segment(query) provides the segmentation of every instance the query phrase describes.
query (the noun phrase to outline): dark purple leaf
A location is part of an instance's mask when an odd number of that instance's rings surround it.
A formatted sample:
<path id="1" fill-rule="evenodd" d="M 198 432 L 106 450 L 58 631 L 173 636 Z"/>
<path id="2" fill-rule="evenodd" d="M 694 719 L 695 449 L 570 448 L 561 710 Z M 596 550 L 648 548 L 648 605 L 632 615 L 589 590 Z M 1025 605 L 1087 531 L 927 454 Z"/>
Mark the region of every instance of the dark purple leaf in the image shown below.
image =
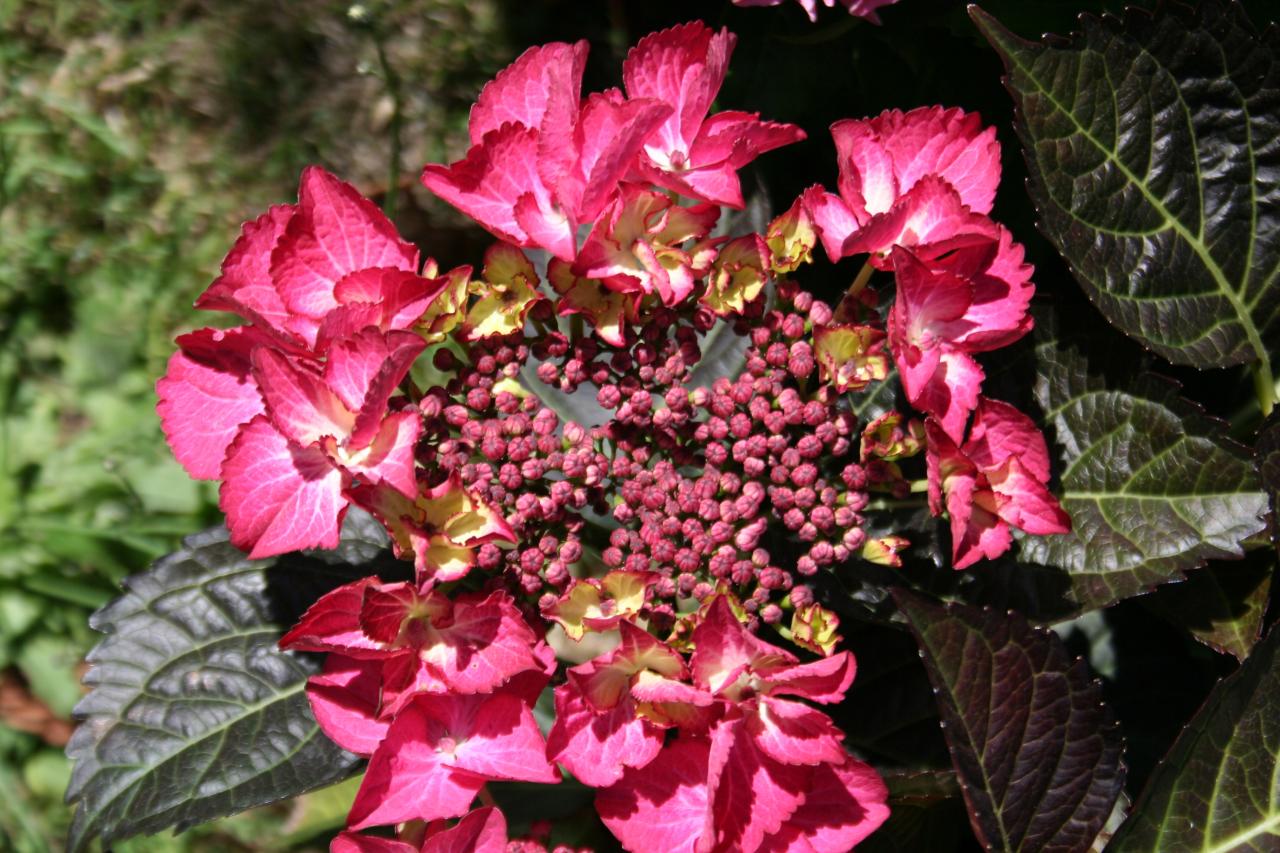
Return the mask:
<path id="1" fill-rule="evenodd" d="M 942 605 L 900 589 L 894 595 L 916 638 L 941 710 L 944 729 L 975 833 L 988 849 L 1039 851 L 1087 851 L 1104 825 L 1123 786 L 1122 740 L 1117 726 L 1083 660 L 1072 661 L 1056 634 L 1030 626 L 1021 615 L 952 604 Z"/>

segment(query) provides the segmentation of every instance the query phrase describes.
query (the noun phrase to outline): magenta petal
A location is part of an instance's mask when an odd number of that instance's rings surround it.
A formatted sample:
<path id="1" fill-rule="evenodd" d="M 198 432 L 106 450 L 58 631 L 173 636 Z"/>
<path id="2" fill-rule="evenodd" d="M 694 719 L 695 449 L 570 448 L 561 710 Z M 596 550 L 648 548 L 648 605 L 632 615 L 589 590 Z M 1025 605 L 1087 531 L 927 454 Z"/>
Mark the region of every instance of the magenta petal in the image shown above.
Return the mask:
<path id="1" fill-rule="evenodd" d="M 298 209 L 273 253 L 271 275 L 289 311 L 319 321 L 338 304 L 333 294 L 337 283 L 351 272 L 374 267 L 390 267 L 416 272 L 418 257 L 416 248 L 400 239 L 391 222 L 370 202 L 349 185 L 319 167 L 304 169 L 300 184 Z"/>
<path id="2" fill-rule="evenodd" d="M 307 696 L 317 722 L 328 737 L 344 749 L 360 755 L 372 755 L 386 734 L 389 723 L 377 718 L 381 684 L 381 664 L 375 661 L 363 661 L 331 653 L 326 660 L 322 674 L 309 678 L 307 686 Z"/>
<path id="3" fill-rule="evenodd" d="M 723 82 L 736 37 L 725 29 L 715 32 L 698 20 L 647 35 L 630 50 L 623 64 L 623 83 L 630 98 L 653 98 L 671 105 L 672 113 L 655 132 L 647 146 L 660 153 L 659 164 L 674 152 L 688 153 Z"/>
<path id="4" fill-rule="evenodd" d="M 681 738 L 662 749 L 657 757 L 642 768 L 627 770 L 620 782 L 596 793 L 596 808 L 603 822 L 626 848 L 633 851 L 650 850 L 674 853 L 694 853 L 710 813 L 707 784 L 709 746 L 706 740 Z"/>
<path id="5" fill-rule="evenodd" d="M 250 320 L 282 333 L 286 332 L 290 315 L 270 276 L 270 266 L 272 253 L 296 210 L 294 205 L 275 205 L 255 220 L 245 223 L 240 236 L 222 263 L 221 274 L 196 301 L 196 307 L 203 310 L 233 311 Z"/>
<path id="6" fill-rule="evenodd" d="M 332 590 L 324 595 L 308 608 L 295 626 L 280 639 L 279 648 L 299 651 L 334 652 L 353 658 L 381 658 L 389 654 L 385 646 L 364 632 L 360 620 L 367 589 L 381 586 L 377 577 L 367 577 Z"/>
<path id="7" fill-rule="evenodd" d="M 986 397 L 980 397 L 969 436 L 961 451 L 979 468 L 985 471 L 997 469 L 1014 456 L 1040 483 L 1047 482 L 1050 476 L 1050 463 L 1047 446 L 1044 437 L 1031 418 L 1010 404 Z"/>
<path id="8" fill-rule="evenodd" d="M 356 459 L 348 459 L 343 466 L 346 470 L 374 484 L 384 483 L 406 496 L 416 496 L 418 489 L 417 476 L 415 464 L 415 448 L 422 429 L 422 417 L 416 409 L 407 409 L 386 416 L 381 422 L 380 429 L 372 438 L 367 448 L 363 448 Z"/>
<path id="9" fill-rule="evenodd" d="M 1001 471 L 987 473 L 996 501 L 996 511 L 999 517 L 1012 526 L 1034 535 L 1045 535 L 1066 533 L 1071 531 L 1071 520 L 1043 483 L 1026 468 L 1018 457 L 1009 458 Z"/>
<path id="10" fill-rule="evenodd" d="M 530 669 L 541 669 L 541 663 L 532 655 L 537 639 L 507 593 L 498 591 L 482 599 L 472 595 L 461 596 L 454 603 L 452 619 L 448 625 L 437 629 L 441 641 L 422 651 L 422 658 L 437 676 L 458 692 L 470 693 L 491 691 L 519 672 Z"/>
<path id="11" fill-rule="evenodd" d="M 505 853 L 508 849 L 507 826 L 504 816 L 496 807 L 490 806 L 470 811 L 455 826 L 425 838 L 419 853 Z"/>
<path id="12" fill-rule="evenodd" d="M 481 141 L 468 151 L 464 159 L 449 166 L 427 164 L 420 179 L 429 190 L 473 219 L 501 239 L 526 247 L 534 245 L 527 233 L 517 222 L 515 205 L 522 196 L 532 193 L 541 209 L 550 209 L 549 193 L 538 174 L 538 132 L 519 124 L 505 124 L 497 129 L 487 132 Z"/>
<path id="13" fill-rule="evenodd" d="M 758 668 L 757 672 L 769 685 L 771 695 L 789 694 L 825 704 L 841 701 L 855 677 L 856 663 L 852 654 L 846 650 L 831 656 L 807 663 L 771 669 Z"/>
<path id="14" fill-rule="evenodd" d="M 748 732 L 759 749 L 774 760 L 786 764 L 812 765 L 822 763 L 839 763 L 845 760 L 846 754 L 841 744 L 843 734 L 826 714 L 797 702 L 767 696 L 760 698 L 757 713 L 748 715 L 746 722 Z"/>
<path id="15" fill-rule="evenodd" d="M 433 733 L 438 730 L 419 701 L 409 705 L 397 715 L 380 747 L 373 754 L 348 816 L 348 826 L 354 829 L 418 819 L 430 821 L 465 814 L 486 780 L 482 777 L 455 769 L 448 764 Z"/>
<path id="16" fill-rule="evenodd" d="M 444 749 L 452 766 L 489 779 L 551 783 L 559 783 L 560 776 L 546 759 L 546 746 L 529 706 L 517 696 L 502 692 L 493 694 L 451 695 L 428 698 L 419 702 L 439 731 L 436 740 L 439 749 Z"/>
<path id="17" fill-rule="evenodd" d="M 469 122 L 469 133 L 472 144 L 477 144 L 490 132 L 508 123 L 517 123 L 529 129 L 566 133 L 576 119 L 579 106 L 581 81 L 589 47 L 587 41 L 583 40 L 573 44 L 555 43 L 531 47 L 484 86 L 471 111 Z"/>
<path id="18" fill-rule="evenodd" d="M 344 831 L 334 838 L 330 844 L 329 853 L 419 853 L 419 848 L 408 843 L 393 839 L 366 835 L 348 831 Z"/>
<path id="19" fill-rule="evenodd" d="M 844 247 L 861 227 L 849 205 L 840 197 L 825 191 L 818 185 L 805 190 L 801 197 L 801 201 L 813 222 L 828 258 L 833 262 L 853 253 L 845 251 Z"/>
<path id="20" fill-rule="evenodd" d="M 354 415 L 313 370 L 297 364 L 278 351 L 260 347 L 253 354 L 254 376 L 262 393 L 271 422 L 292 441 L 303 447 L 313 445 L 327 436 L 341 440 L 348 436 L 355 420 Z"/>
<path id="21" fill-rule="evenodd" d="M 746 730 L 745 720 L 739 718 L 722 721 L 713 727 L 708 776 L 713 815 L 712 832 L 717 849 L 756 850 L 767 835 L 775 834 L 801 805 L 813 768 L 779 763 L 758 749 Z"/>
<path id="22" fill-rule="evenodd" d="M 822 765 L 815 769 L 803 804 L 784 824 L 780 831 L 766 839 L 760 851 L 770 853 L 846 853 L 877 829 L 889 816 L 887 787 L 873 768 L 850 757 L 841 765 Z"/>
<path id="23" fill-rule="evenodd" d="M 251 371 L 250 353 L 258 341 L 252 330 L 242 327 L 229 330 L 203 329 L 178 338 L 180 349 L 171 356 L 165 376 L 157 382 L 158 411 L 166 438 L 177 459 L 193 478 L 210 480 L 218 479 L 227 450 L 242 426 L 263 412 L 263 400 Z"/>
<path id="24" fill-rule="evenodd" d="M 838 187 L 840 195 L 849 205 L 855 216 L 863 223 L 873 215 L 888 212 L 900 194 L 891 156 L 882 143 L 874 126 L 874 120 L 843 120 L 831 125 L 831 133 L 836 147 L 839 172 Z"/>
<path id="25" fill-rule="evenodd" d="M 321 450 L 300 447 L 288 441 L 265 416 L 259 415 L 243 428 L 229 449 L 221 470 L 220 506 L 226 515 L 232 543 L 256 559 L 308 548 L 334 548 L 338 546 L 341 524 L 347 502 L 343 496 L 344 476 Z"/>
<path id="26" fill-rule="evenodd" d="M 567 186 L 560 186 L 558 190 L 562 205 L 573 212 L 576 221 L 591 222 L 599 216 L 654 128 L 672 112 L 667 104 L 653 100 L 624 100 L 597 93 L 587 97 L 575 133 L 575 143 L 578 154 L 574 168 L 578 177 Z"/>
<path id="27" fill-rule="evenodd" d="M 1012 535 L 1008 524 L 988 509 L 975 503 L 978 494 L 974 479 L 959 477 L 949 482 L 946 498 L 946 505 L 951 518 L 950 524 L 953 543 L 953 568 L 959 570 L 967 567 L 984 558 L 993 559 L 1001 555 L 1011 547 Z"/>
<path id="28" fill-rule="evenodd" d="M 957 192 L 966 206 L 979 213 L 990 213 L 1000 177 L 1000 150 L 993 126 L 983 129 L 980 116 L 953 108 L 923 107 L 906 112 L 888 111 L 872 121 L 892 159 L 901 191 L 905 193 L 926 175 L 937 175 L 947 181 Z"/>
<path id="29" fill-rule="evenodd" d="M 600 789 L 618 782 L 626 767 L 643 767 L 661 752 L 664 738 L 662 730 L 636 716 L 634 702 L 623 701 L 603 713 L 596 713 L 571 685 L 561 685 L 555 689 L 556 718 L 547 740 L 547 756 L 550 761 L 562 763 L 580 782 Z"/>
<path id="30" fill-rule="evenodd" d="M 380 419 L 385 412 L 387 401 L 409 370 L 413 362 L 426 346 L 421 336 L 407 331 L 382 332 L 376 329 L 368 328 L 353 335 L 334 342 L 329 350 L 324 371 L 324 381 L 341 399 L 350 411 L 359 412 L 367 406 L 371 410 L 370 414 Z"/>
<path id="31" fill-rule="evenodd" d="M 690 661 L 694 682 L 715 694 L 730 687 L 746 668 L 766 667 L 774 670 L 796 664 L 797 659 L 788 652 L 765 642 L 750 634 L 737 619 L 724 596 L 718 596 L 693 633 L 694 651 Z"/>

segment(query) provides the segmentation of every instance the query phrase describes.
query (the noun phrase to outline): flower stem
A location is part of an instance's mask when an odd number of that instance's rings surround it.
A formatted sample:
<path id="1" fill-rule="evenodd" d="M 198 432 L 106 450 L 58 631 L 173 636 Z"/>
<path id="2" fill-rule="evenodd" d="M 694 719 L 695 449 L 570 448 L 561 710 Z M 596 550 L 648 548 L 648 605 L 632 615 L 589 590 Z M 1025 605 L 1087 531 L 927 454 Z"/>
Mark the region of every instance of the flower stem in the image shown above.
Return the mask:
<path id="1" fill-rule="evenodd" d="M 1255 389 L 1261 413 L 1264 418 L 1270 415 L 1276 402 L 1276 391 L 1269 360 L 1264 358 L 1255 364 L 1252 371 Z"/>
<path id="2" fill-rule="evenodd" d="M 849 288 L 846 295 L 847 298 L 854 298 L 864 289 L 875 269 L 869 258 L 861 269 L 853 282 Z"/>

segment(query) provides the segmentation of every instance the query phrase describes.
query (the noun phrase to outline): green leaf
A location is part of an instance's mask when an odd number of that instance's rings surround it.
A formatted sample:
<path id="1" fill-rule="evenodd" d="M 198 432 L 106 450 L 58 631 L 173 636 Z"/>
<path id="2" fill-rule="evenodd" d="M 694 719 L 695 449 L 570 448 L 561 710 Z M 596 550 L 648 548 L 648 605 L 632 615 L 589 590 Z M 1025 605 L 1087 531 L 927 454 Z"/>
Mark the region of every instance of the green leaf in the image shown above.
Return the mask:
<path id="1" fill-rule="evenodd" d="M 381 527 L 370 516 L 352 511 L 344 527 L 342 544 L 334 551 L 290 555 L 273 560 L 251 561 L 229 543 L 224 527 L 188 537 L 183 548 L 125 582 L 126 593 L 95 614 L 90 624 L 108 636 L 87 657 L 93 667 L 84 681 L 94 689 L 75 709 L 82 721 L 66 750 L 76 764 L 66 798 L 77 805 L 67 850 L 83 850 L 95 835 L 109 841 L 171 827 L 182 828 L 334 783 L 356 772 L 360 760 L 329 742 L 316 725 L 304 692 L 306 678 L 318 671 L 318 658 L 278 651 L 276 641 L 309 604 L 331 588 L 400 565 L 388 557 Z"/>
<path id="2" fill-rule="evenodd" d="M 1111 352 L 1086 352 L 1084 340 L 1057 341 L 1051 316 L 1037 331 L 1035 394 L 1060 452 L 1061 503 L 1074 522 L 1071 534 L 1022 539 L 1020 560 L 1063 568 L 1071 578 L 1070 596 L 1087 609 L 1103 607 L 1179 577 L 1210 559 L 1240 558 L 1243 542 L 1263 529 L 1266 499 L 1247 453 L 1224 436 L 1224 425 L 1181 397 L 1177 384 L 1148 374 L 1131 379 L 1108 376 L 1102 368 L 1116 361 Z"/>
<path id="3" fill-rule="evenodd" d="M 1234 853 L 1274 851 L 1280 844 L 1280 699 L 1280 631 L 1273 629 L 1243 665 L 1215 687 L 1204 705 L 1180 735 L 1151 778 L 1108 850 L 1123 853 L 1130 851 L 1175 850 L 1181 853 Z"/>
<path id="4" fill-rule="evenodd" d="M 1232 655 L 1243 662 L 1261 636 L 1276 558 L 1267 551 L 1252 555 L 1248 562 L 1212 565 L 1196 571 L 1184 582 L 1165 585 L 1143 601 L 1176 624 L 1186 628 L 1200 641 L 1222 653 Z"/>
<path id="5" fill-rule="evenodd" d="M 1122 741 L 1117 725 L 1102 700 L 1101 685 L 1092 680 L 1084 661 L 1070 659 L 1060 639 L 1050 631 L 1031 627 L 1021 615 L 952 604 L 943 606 L 899 588 L 893 593 L 918 642 L 942 714 L 944 730 L 975 834 L 986 848 L 1012 851 L 1087 850 L 1106 822 L 1123 787 Z"/>
<path id="6" fill-rule="evenodd" d="M 1022 40 L 976 7 L 970 14 L 1005 63 L 1008 87 L 1018 108 L 1017 126 L 1029 166 L 1031 191 L 1044 229 L 1107 320 L 1172 362 L 1206 368 L 1255 362 L 1268 366 L 1268 348 L 1280 343 L 1280 145 L 1280 69 L 1273 34 L 1260 37 L 1237 2 L 1206 0 L 1193 11 L 1177 3 L 1162 4 L 1155 15 L 1132 9 L 1124 18 L 1081 16 L 1082 33 L 1041 43 Z"/>

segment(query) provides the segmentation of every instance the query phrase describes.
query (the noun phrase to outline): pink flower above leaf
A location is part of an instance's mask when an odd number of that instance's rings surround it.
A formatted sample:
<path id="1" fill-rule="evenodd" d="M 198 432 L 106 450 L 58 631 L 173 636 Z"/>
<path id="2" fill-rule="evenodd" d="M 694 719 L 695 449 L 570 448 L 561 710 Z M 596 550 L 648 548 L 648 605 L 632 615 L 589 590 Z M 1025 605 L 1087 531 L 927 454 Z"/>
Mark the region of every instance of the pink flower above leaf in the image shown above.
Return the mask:
<path id="1" fill-rule="evenodd" d="M 628 97 L 652 99 L 672 107 L 664 122 L 648 135 L 638 162 L 640 175 L 657 185 L 701 201 L 741 208 L 743 200 L 737 171 L 767 151 L 804 139 L 806 134 L 796 126 L 759 120 L 758 114 L 727 112 L 706 116 L 722 84 L 736 38 L 725 29 L 715 32 L 698 20 L 645 36 L 629 53 L 622 68 Z"/>
<path id="2" fill-rule="evenodd" d="M 936 516 L 945 508 L 950 515 L 954 569 L 966 568 L 984 557 L 993 558 L 1005 552 L 1011 544 L 1010 526 L 1038 535 L 1070 532 L 1072 522 L 1046 487 L 1050 475 L 1048 451 L 1043 437 L 1029 418 L 1009 404 L 983 397 L 979 398 L 968 440 L 960 448 L 933 418 L 927 421 L 930 507 Z"/>
<path id="3" fill-rule="evenodd" d="M 881 23 L 875 11 L 882 7 L 894 4 L 899 0 L 838 0 L 851 15 L 863 18 L 875 24 Z M 759 6 L 777 6 L 784 0 L 733 0 L 735 5 L 746 7 Z M 817 21 L 817 0 L 797 0 L 813 23 Z M 822 0 L 823 5 L 828 8 L 833 8 L 837 0 Z"/>
<path id="4" fill-rule="evenodd" d="M 586 45 L 582 41 L 574 46 L 558 43 L 529 50 L 485 88 L 471 121 L 472 147 L 464 158 L 448 167 L 429 163 L 421 176 L 425 186 L 502 239 L 523 247 L 541 247 L 567 262 L 575 258 L 577 226 L 594 221 L 612 197 L 649 133 L 669 114 L 671 108 L 653 99 L 626 100 L 616 91 L 589 95 L 579 106 L 579 96 Z"/>
<path id="5" fill-rule="evenodd" d="M 560 778 L 544 757 L 545 745 L 527 704 L 506 692 L 470 695 L 420 695 L 398 712 L 385 738 L 371 760 L 347 821 L 353 829 L 418 819 L 430 821 L 465 814 L 481 788 L 491 779 L 554 783 Z"/>
<path id="6" fill-rule="evenodd" d="M 906 249 L 897 248 L 892 256 L 898 283 L 895 302 L 888 321 L 888 338 L 907 398 L 916 408 L 934 416 L 953 441 L 959 441 L 970 413 L 976 405 L 984 374 L 972 354 L 1006 346 L 1024 335 L 1033 325 L 1026 311 L 1035 287 L 1030 282 L 1031 267 L 1021 263 L 1022 251 L 1001 228 L 999 240 L 969 245 L 934 263 L 925 262 Z"/>

